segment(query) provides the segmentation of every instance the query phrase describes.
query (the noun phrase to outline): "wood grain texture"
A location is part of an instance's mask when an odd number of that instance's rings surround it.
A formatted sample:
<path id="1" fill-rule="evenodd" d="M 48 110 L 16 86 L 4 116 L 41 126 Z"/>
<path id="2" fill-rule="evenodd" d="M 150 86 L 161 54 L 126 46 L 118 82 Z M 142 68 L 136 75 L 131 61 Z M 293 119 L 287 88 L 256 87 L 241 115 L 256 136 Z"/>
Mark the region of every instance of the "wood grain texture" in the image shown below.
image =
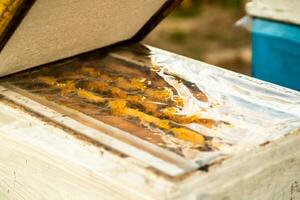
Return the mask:
<path id="1" fill-rule="evenodd" d="M 1 130 L 0 139 L 0 199 L 109 199 L 189 199 L 193 200 L 198 199 L 204 200 L 221 199 L 227 200 L 242 199 L 272 199 L 276 200 L 287 199 L 297 200 L 299 198 L 300 144 L 299 130 L 284 138 L 250 152 L 245 155 L 238 155 L 220 165 L 211 166 L 209 173 L 201 172 L 196 172 L 182 179 L 169 180 L 146 171 L 147 166 L 129 158 L 120 158 L 104 149 L 85 143 L 70 136 L 60 129 L 44 123 L 36 118 L 16 109 L 0 103 L 1 116 L 0 123 Z"/>
<path id="2" fill-rule="evenodd" d="M 139 162 L 125 158 L 121 159 L 115 156 L 104 149 L 87 144 L 67 135 L 63 130 L 45 124 L 41 121 L 27 114 L 14 109 L 3 104 L 0 104 L 1 110 L 1 117 L 0 124 L 1 128 L 0 141 L 0 199 L 110 199 L 148 199 L 157 199 L 154 195 L 161 195 L 170 184 L 166 181 L 162 179 L 158 182 L 153 176 L 148 176 L 146 180 L 142 175 L 143 172 L 135 169 Z M 149 190 L 150 185 L 154 184 L 153 180 L 156 180 L 155 186 L 156 190 Z"/>
<path id="3" fill-rule="evenodd" d="M 300 11 L 299 13 L 300 5 L 300 1 L 296 0 L 287 0 L 283 1 L 279 0 L 253 0 L 247 4 L 246 9 L 247 13 L 252 16 L 265 18 L 269 19 L 274 20 L 300 25 Z"/>
<path id="4" fill-rule="evenodd" d="M 170 176 L 176 176 L 196 169 L 197 165 L 192 162 L 189 162 L 181 157 L 173 153 L 165 151 L 162 149 L 152 144 L 148 143 L 125 132 L 105 124 L 99 121 L 75 111 L 44 100 L 35 96 L 31 95 L 27 97 L 10 90 L 8 90 L 2 86 L 0 86 L 0 90 L 2 95 L 15 102 L 58 124 L 62 124 L 66 127 L 77 132 L 82 135 L 125 154 L 136 158 L 150 166 L 151 166 Z M 22 93 L 26 95 L 26 92 L 18 90 Z M 44 102 L 44 104 L 40 104 L 39 102 Z M 68 117 L 72 115 L 72 118 Z"/>
<path id="5" fill-rule="evenodd" d="M 151 63 L 175 74 L 179 74 L 186 80 L 193 81 L 207 94 L 209 102 L 215 99 L 219 103 L 216 111 L 227 111 L 226 116 L 231 116 L 233 126 L 220 128 L 213 130 L 214 137 L 222 137 L 227 141 L 232 138 L 235 145 L 241 145 L 237 149 L 229 149 L 229 145 L 222 152 L 223 157 L 213 162 L 206 162 L 202 159 L 194 161 L 201 164 L 202 168 L 194 168 L 190 171 L 183 167 L 186 163 L 176 157 L 165 159 L 156 153 L 167 154 L 159 148 L 149 149 L 153 143 L 140 142 L 139 138 L 126 137 L 132 143 L 127 143 L 120 131 L 108 131 L 108 126 L 84 114 L 80 109 L 73 111 L 48 100 L 37 94 L 22 87 L 27 82 L 23 75 L 18 79 L 2 79 L 0 90 L 0 199 L 138 199 L 173 200 L 185 199 L 190 200 L 211 200 L 215 199 L 228 200 L 242 199 L 249 200 L 281 199 L 294 200 L 299 199 L 300 143 L 300 131 L 299 116 L 300 106 L 299 97 L 300 93 L 217 68 L 157 49 L 151 48 Z M 113 57 L 141 65 L 149 63 L 149 57 L 140 58 L 141 53 L 139 49 L 129 57 L 125 56 L 131 52 L 127 49 L 124 54 L 110 52 Z M 246 125 L 234 132 L 232 128 L 242 125 Z M 38 69 L 28 71 L 37 74 Z M 26 77 L 32 82 L 31 75 Z"/>
<path id="6" fill-rule="evenodd" d="M 190 194 L 190 199 L 202 199 L 209 200 L 218 199 L 227 200 L 252 199 L 263 200 L 267 199 L 278 200 L 284 200 L 297 199 L 300 194 L 297 188 L 300 180 L 300 151 L 299 147 L 300 141 L 300 130 L 295 130 L 294 132 L 284 138 L 256 149 L 256 150 L 237 155 L 233 158 L 223 162 L 221 166 L 217 165 L 211 168 L 210 169 L 209 173 L 200 175 L 193 175 L 180 184 L 179 188 L 175 189 L 178 191 L 177 196 L 170 197 L 170 199 L 180 199 L 187 194 Z M 201 185 L 201 187 L 196 187 Z"/>

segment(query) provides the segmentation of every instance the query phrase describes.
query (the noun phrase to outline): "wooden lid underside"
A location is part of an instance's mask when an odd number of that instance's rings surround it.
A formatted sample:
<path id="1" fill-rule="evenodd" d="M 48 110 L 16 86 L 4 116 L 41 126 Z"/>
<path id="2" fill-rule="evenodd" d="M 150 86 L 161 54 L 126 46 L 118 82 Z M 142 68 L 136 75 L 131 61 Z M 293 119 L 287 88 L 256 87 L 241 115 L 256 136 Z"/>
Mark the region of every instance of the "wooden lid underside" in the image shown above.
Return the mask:
<path id="1" fill-rule="evenodd" d="M 114 44 L 126 40 L 133 39 L 140 40 L 176 5 L 181 1 L 176 0 L 146 0 L 142 1 L 136 0 L 128 2 L 124 0 L 120 1 L 102 0 L 103 1 L 92 0 L 88 1 L 62 0 L 36 0 L 0 53 L 0 76 L 2 76 L 15 72 L 61 59 Z"/>

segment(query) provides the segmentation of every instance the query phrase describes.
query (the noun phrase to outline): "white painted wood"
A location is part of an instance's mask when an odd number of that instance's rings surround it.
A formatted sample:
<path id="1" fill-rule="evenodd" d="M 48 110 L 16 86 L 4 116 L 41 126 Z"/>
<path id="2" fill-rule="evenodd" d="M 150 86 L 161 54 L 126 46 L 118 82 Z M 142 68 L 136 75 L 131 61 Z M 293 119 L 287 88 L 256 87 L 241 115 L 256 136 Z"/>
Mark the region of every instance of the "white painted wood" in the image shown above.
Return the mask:
<path id="1" fill-rule="evenodd" d="M 77 114 L 82 116 L 88 121 L 97 127 L 102 131 L 100 131 L 92 127 L 87 126 L 61 113 L 59 113 L 54 110 L 40 104 L 26 97 L 4 87 L 0 85 L 0 90 L 1 94 L 8 98 L 25 107 L 29 108 L 33 111 L 54 121 L 58 123 L 63 123 L 63 125 L 99 142 L 120 151 L 121 152 L 136 158 L 141 161 L 160 170 L 169 175 L 173 176 L 180 175 L 195 169 L 199 166 L 194 163 L 187 161 L 175 154 L 164 150 L 154 145 L 144 141 L 127 133 L 116 128 L 112 127 L 92 118 L 72 110 L 73 114 Z M 154 154 L 160 154 L 167 157 L 172 159 L 168 161 L 153 155 Z M 129 144 L 119 139 L 122 138 L 127 139 L 131 142 Z M 141 146 L 145 149 L 144 150 L 133 145 L 135 144 Z M 149 147 L 150 152 L 147 151 L 147 147 Z M 63 108 L 66 110 L 68 108 Z"/>
<path id="2" fill-rule="evenodd" d="M 292 134 L 273 143 L 250 152 L 242 154 L 224 162 L 221 166 L 217 165 L 211 168 L 210 172 L 206 174 L 195 174 L 183 181 L 175 191 L 178 191 L 175 196 L 169 197 L 172 199 L 184 199 L 188 193 L 189 199 L 203 199 L 207 200 L 222 199 L 238 200 L 242 199 L 263 200 L 269 199 L 276 200 L 298 200 L 300 196 L 300 190 L 299 186 L 300 180 L 300 130 L 297 130 Z"/>
<path id="3" fill-rule="evenodd" d="M 196 172 L 180 181 L 172 180 L 157 176 L 150 171 L 144 170 L 147 166 L 131 159 L 121 158 L 102 148 L 97 147 L 79 140 L 60 129 L 46 124 L 38 119 L 4 104 L 0 103 L 0 125 L 1 129 L 0 140 L 0 199 L 100 199 L 145 199 L 199 199 L 203 200 L 222 199 L 256 199 L 260 200 L 269 199 L 279 200 L 284 199 L 298 200 L 300 194 L 299 190 L 300 178 L 300 131 L 296 129 L 294 133 L 271 144 L 242 155 L 237 156 L 219 165 L 211 168 L 209 173 L 201 172 Z"/>
<path id="4" fill-rule="evenodd" d="M 125 158 L 121 158 L 100 147 L 100 148 L 74 138 L 60 129 L 46 124 L 42 121 L 18 110 L 12 108 L 4 104 L 0 103 L 0 177 L 0 200 L 13 199 L 76 199 L 80 200 L 85 199 L 125 199 L 158 199 L 170 185 L 167 181 L 150 176 L 144 177 L 146 171 L 135 169 L 139 167 L 139 162 Z M 154 190 L 148 190 L 151 186 Z M 143 164 L 142 167 L 148 167 Z"/>
<path id="5" fill-rule="evenodd" d="M 117 135 L 122 133 L 116 130 L 114 135 L 108 135 L 101 131 L 77 120 L 74 115 L 63 116 L 52 104 L 42 104 L 38 98 L 29 95 L 6 84 L 0 88 L 0 199 L 8 200 L 35 199 L 105 199 L 197 200 L 211 200 L 215 199 L 226 200 L 263 200 L 267 199 L 282 200 L 298 200 L 300 196 L 300 133 L 299 118 L 300 104 L 298 92 L 213 67 L 206 64 L 162 51 L 151 47 L 152 61 L 156 66 L 163 66 L 172 72 L 199 84 L 212 101 L 214 98 L 225 105 L 221 111 L 231 108 L 226 116 L 243 116 L 234 121 L 233 126 L 238 126 L 242 123 L 251 122 L 247 126 L 252 132 L 242 129 L 232 134 L 230 131 L 221 133 L 219 129 L 213 129 L 215 136 L 226 136 L 231 139 L 236 139 L 238 148 L 228 153 L 226 159 L 213 164 L 208 164 L 208 172 L 186 167 L 185 160 L 171 156 L 166 161 L 164 156 L 151 154 L 152 151 L 144 151 L 133 143 L 130 145 Z M 77 130 L 77 135 L 90 137 L 93 141 L 88 141 L 76 136 L 72 131 L 65 129 L 61 125 Z M 148 148 L 152 146 L 147 143 L 140 142 Z M 25 112 L 24 107 L 36 114 Z M 95 144 L 95 140 L 105 145 Z M 123 58 L 119 54 L 113 57 Z M 248 144 L 250 138 L 254 142 Z M 116 149 L 124 154 L 116 153 Z M 8 100 L 14 101 L 9 105 Z M 104 129 L 108 126 L 101 124 Z M 161 151 L 162 155 L 169 154 Z M 85 118 L 93 122 L 92 118 Z M 244 139 L 245 134 L 249 138 Z"/>
<path id="6" fill-rule="evenodd" d="M 298 0 L 252 0 L 251 2 L 247 3 L 246 8 L 247 13 L 252 16 L 260 17 L 275 20 L 291 23 L 295 24 L 300 25 L 300 1 Z"/>

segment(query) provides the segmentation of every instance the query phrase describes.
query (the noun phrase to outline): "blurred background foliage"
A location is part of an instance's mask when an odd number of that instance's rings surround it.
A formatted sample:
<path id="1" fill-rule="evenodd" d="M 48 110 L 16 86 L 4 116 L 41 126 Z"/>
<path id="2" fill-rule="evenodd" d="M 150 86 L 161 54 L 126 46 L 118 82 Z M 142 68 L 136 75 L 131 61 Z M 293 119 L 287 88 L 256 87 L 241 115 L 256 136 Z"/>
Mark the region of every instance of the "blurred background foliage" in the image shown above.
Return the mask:
<path id="1" fill-rule="evenodd" d="M 246 0 L 184 0 L 179 8 L 176 10 L 177 16 L 183 17 L 190 16 L 198 15 L 201 10 L 201 5 L 214 4 L 219 4 L 219 5 L 224 7 L 225 8 L 233 8 L 242 9 L 244 5 L 245 1 Z"/>
<path id="2" fill-rule="evenodd" d="M 180 6 L 168 17 L 146 38 L 145 43 L 164 49 L 216 65 L 245 74 L 249 74 L 250 68 L 250 33 L 242 28 L 234 26 L 236 21 L 245 15 L 245 9 L 246 0 L 184 0 Z"/>

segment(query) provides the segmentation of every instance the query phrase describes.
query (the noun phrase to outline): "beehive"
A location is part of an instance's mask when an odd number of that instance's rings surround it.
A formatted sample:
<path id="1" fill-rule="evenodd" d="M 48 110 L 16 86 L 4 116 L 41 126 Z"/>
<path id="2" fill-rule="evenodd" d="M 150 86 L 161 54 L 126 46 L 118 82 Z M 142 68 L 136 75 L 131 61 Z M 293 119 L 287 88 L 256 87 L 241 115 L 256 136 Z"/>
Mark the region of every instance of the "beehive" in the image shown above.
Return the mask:
<path id="1" fill-rule="evenodd" d="M 298 92 L 260 81 L 180 56 L 140 44 L 98 51 L 22 72 L 2 79 L 0 89 L 1 98 L 0 143 L 0 164 L 0 175 L 5 182 L 0 184 L 0 199 L 100 199 L 268 199 L 299 199 L 299 173 L 300 167 L 299 150 L 300 105 Z"/>

